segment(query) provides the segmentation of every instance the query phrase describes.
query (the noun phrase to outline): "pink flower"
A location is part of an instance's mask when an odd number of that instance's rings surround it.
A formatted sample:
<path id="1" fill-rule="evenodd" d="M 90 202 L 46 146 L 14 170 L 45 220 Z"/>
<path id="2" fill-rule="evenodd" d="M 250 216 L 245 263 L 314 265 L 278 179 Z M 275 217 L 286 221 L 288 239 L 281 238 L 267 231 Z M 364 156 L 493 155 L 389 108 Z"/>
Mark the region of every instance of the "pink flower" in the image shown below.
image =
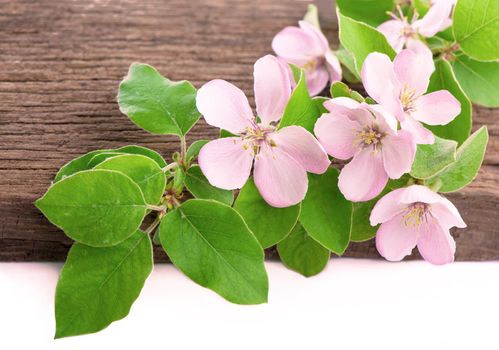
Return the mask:
<path id="1" fill-rule="evenodd" d="M 441 90 L 425 94 L 429 84 L 430 77 L 434 70 L 434 64 L 432 59 L 425 55 L 419 55 L 409 50 L 401 50 L 392 63 L 387 55 L 376 52 L 369 54 L 364 61 L 361 74 L 364 88 L 371 97 L 398 118 L 402 128 L 412 133 L 417 144 L 431 144 L 435 141 L 433 133 L 424 127 L 421 122 L 430 125 L 444 125 L 450 122 L 460 113 L 461 107 L 459 101 L 450 93 L 446 90 Z"/>
<path id="2" fill-rule="evenodd" d="M 320 174 L 326 171 L 330 163 L 327 154 L 311 133 L 299 126 L 291 126 L 277 129 L 276 124 L 282 115 L 291 93 L 290 83 L 285 66 L 274 56 L 268 55 L 259 59 L 254 66 L 254 85 L 256 109 L 260 122 L 254 116 L 247 99 L 243 92 L 235 86 L 223 80 L 212 80 L 201 87 L 198 91 L 196 100 L 198 109 L 203 115 L 208 124 L 227 130 L 238 136 L 218 139 L 207 143 L 201 150 L 199 156 L 199 164 L 204 174 L 212 185 L 226 190 L 241 188 L 247 181 L 254 163 L 254 182 L 262 196 L 271 206 L 284 207 L 299 203 L 305 196 L 308 186 L 307 171 Z"/>
<path id="3" fill-rule="evenodd" d="M 405 131 L 396 131 L 397 120 L 378 105 L 360 104 L 352 99 L 342 97 L 329 100 L 324 105 L 331 112 L 324 115 L 317 121 L 314 131 L 318 139 L 330 155 L 336 158 L 345 160 L 354 157 L 341 171 L 338 185 L 345 198 L 354 201 L 367 201 L 377 196 L 384 188 L 389 178 L 396 179 L 410 171 L 415 154 L 416 146 L 411 135 Z"/>
<path id="4" fill-rule="evenodd" d="M 454 226 L 462 228 L 467 227 L 457 209 L 450 201 L 427 188 L 419 185 L 413 185 L 408 187 L 395 190 L 382 197 L 376 204 L 371 213 L 370 221 L 373 226 L 381 223 L 376 236 L 376 247 L 380 254 L 389 261 L 399 261 L 412 252 L 413 248 L 417 245 L 420 253 L 426 261 L 439 265 L 454 261 L 455 242 L 448 230 Z"/>
<path id="5" fill-rule="evenodd" d="M 439 32 L 444 30 L 450 26 L 452 22 L 450 16 L 455 0 L 436 0 L 423 18 L 417 20 L 417 12 L 410 23 L 398 6 L 398 15 L 392 14 L 392 19 L 381 24 L 377 29 L 384 34 L 391 46 L 398 52 L 405 48 L 421 53 L 427 51 L 431 56 L 431 52 L 423 42 L 421 42 L 420 37 L 432 37 Z"/>
<path id="6" fill-rule="evenodd" d="M 311 24 L 305 21 L 299 21 L 299 27 L 289 26 L 280 31 L 274 38 L 272 42 L 272 48 L 280 59 L 304 69 L 306 74 L 308 91 L 312 96 L 316 95 L 324 89 L 329 81 L 333 82 L 341 80 L 342 70 L 339 62 L 335 55 L 331 51 L 327 40 L 320 30 Z"/>

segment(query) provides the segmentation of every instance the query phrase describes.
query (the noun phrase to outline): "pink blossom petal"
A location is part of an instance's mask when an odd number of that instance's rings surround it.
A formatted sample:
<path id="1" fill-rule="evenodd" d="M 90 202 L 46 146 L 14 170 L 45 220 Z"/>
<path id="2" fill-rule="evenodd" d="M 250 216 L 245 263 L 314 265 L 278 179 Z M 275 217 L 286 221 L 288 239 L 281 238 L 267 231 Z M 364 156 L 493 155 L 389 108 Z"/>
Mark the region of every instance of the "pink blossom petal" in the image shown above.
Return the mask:
<path id="1" fill-rule="evenodd" d="M 400 195 L 399 199 L 401 203 L 410 204 L 414 203 L 419 202 L 430 204 L 437 203 L 441 202 L 442 197 L 428 188 L 424 186 L 420 185 L 411 185 L 411 186 L 404 188 L 402 193 Z"/>
<path id="2" fill-rule="evenodd" d="M 414 91 L 415 95 L 419 96 L 426 92 L 429 84 L 430 77 L 434 70 L 434 65 L 432 57 L 428 57 L 427 55 L 420 55 L 410 50 L 402 50 L 395 58 L 393 63 L 396 76 L 397 76 L 398 81 L 408 89 Z"/>
<path id="3" fill-rule="evenodd" d="M 327 50 L 325 57 L 327 63 L 327 67 L 329 74 L 329 81 L 332 83 L 337 81 L 341 81 L 342 77 L 342 70 L 341 65 L 337 57 L 333 54 L 331 50 Z"/>
<path id="4" fill-rule="evenodd" d="M 410 116 L 406 116 L 404 120 L 400 122 L 402 129 L 410 132 L 413 137 L 416 144 L 434 144 L 435 140 L 434 134 L 429 130 L 425 128 L 422 124 Z"/>
<path id="5" fill-rule="evenodd" d="M 253 161 L 253 157 L 249 150 L 244 150 L 242 139 L 237 137 L 230 137 L 213 140 L 209 142 L 201 148 L 198 159 L 199 165 L 203 173 L 212 185 L 220 188 L 229 190 L 240 188 L 245 184 L 250 174 Z"/>
<path id="6" fill-rule="evenodd" d="M 460 103 L 451 93 L 446 90 L 439 90 L 422 96 L 415 101 L 415 111 L 411 113 L 414 118 L 429 125 L 444 125 L 450 122 L 460 113 L 461 109 Z"/>
<path id="7" fill-rule="evenodd" d="M 294 159 L 305 168 L 306 171 L 318 174 L 321 174 L 325 172 L 329 166 L 330 162 L 326 152 L 322 146 L 312 134 L 302 127 L 298 126 L 290 126 L 279 130 L 271 135 L 270 138 L 275 142 L 276 147 L 280 148 Z"/>
<path id="8" fill-rule="evenodd" d="M 350 98 L 344 97 L 338 97 L 336 98 L 332 98 L 324 102 L 324 107 L 330 111 L 330 112 L 335 113 L 343 114 L 347 115 L 360 106 L 360 103 Z"/>
<path id="9" fill-rule="evenodd" d="M 388 221 L 381 224 L 381 225 L 376 234 L 376 247 L 381 256 L 390 261 L 401 261 L 405 256 L 410 255 L 418 239 L 418 233 L 414 228 L 406 226 L 403 219 L 402 215 L 397 215 Z"/>
<path id="10" fill-rule="evenodd" d="M 273 39 L 272 44 L 272 48 L 277 55 L 287 60 L 289 62 L 301 66 L 305 65 L 308 61 L 323 54 L 323 48 L 316 42 L 316 38 L 312 36 L 306 31 L 301 28 L 290 26 L 280 31 Z"/>
<path id="11" fill-rule="evenodd" d="M 245 94 L 238 88 L 232 84 L 224 80 L 216 79 L 205 84 L 198 90 L 196 100 L 197 109 L 204 117 L 207 123 L 213 126 L 227 130 L 234 134 L 241 133 L 247 127 L 252 125 L 253 118 L 253 114 Z"/>
<path id="12" fill-rule="evenodd" d="M 404 174 L 410 172 L 416 151 L 416 145 L 411 134 L 406 131 L 402 130 L 395 135 L 387 135 L 383 140 L 382 148 L 384 168 L 390 178 L 394 179 L 398 179 Z"/>
<path id="13" fill-rule="evenodd" d="M 395 51 L 398 52 L 403 48 L 405 42 L 405 38 L 403 34 L 404 30 L 404 23 L 400 20 L 396 20 L 392 19 L 394 20 L 389 20 L 383 23 L 379 26 L 377 28 L 386 38 Z"/>
<path id="14" fill-rule="evenodd" d="M 319 51 L 319 56 L 323 56 L 329 49 L 329 44 L 326 37 L 324 35 L 318 28 L 304 20 L 302 20 L 298 22 L 298 23 L 301 29 L 308 33 L 310 37 L 314 38 L 317 47 L 321 49 L 320 53 Z"/>
<path id="15" fill-rule="evenodd" d="M 354 201 L 367 201 L 377 196 L 384 188 L 388 180 L 388 176 L 383 166 L 383 161 L 381 156 L 381 152 L 374 153 L 371 149 L 366 148 L 353 157 L 351 162 L 344 166 L 340 174 L 338 185 L 340 190 L 347 200 Z"/>
<path id="16" fill-rule="evenodd" d="M 309 92 L 310 96 L 315 96 L 324 90 L 328 83 L 330 77 L 329 72 L 326 66 L 319 66 L 312 70 L 306 70 L 305 73 L 307 84 L 307 88 Z"/>
<path id="17" fill-rule="evenodd" d="M 376 52 L 369 54 L 364 61 L 361 74 L 363 84 L 366 91 L 375 101 L 384 106 L 384 107 L 398 118 L 402 118 L 403 109 L 399 99 L 400 91 L 401 87 L 395 75 L 394 66 L 387 55 Z"/>
<path id="18" fill-rule="evenodd" d="M 389 221 L 397 215 L 402 215 L 402 212 L 409 206 L 405 203 L 401 203 L 400 198 L 404 192 L 405 188 L 400 188 L 388 193 L 378 200 L 371 212 L 370 219 L 371 227 L 381 223 Z"/>
<path id="19" fill-rule="evenodd" d="M 408 38 L 405 44 L 405 47 L 418 55 L 421 55 L 426 56 L 424 60 L 430 61 L 428 60 L 433 60 L 433 54 L 431 50 L 428 46 L 418 39 L 414 38 L 410 37 L 412 38 Z"/>
<path id="20" fill-rule="evenodd" d="M 377 104 L 371 105 L 365 104 L 366 108 L 375 114 L 377 121 L 383 126 L 383 131 L 387 132 L 392 133 L 397 130 L 398 126 L 398 121 L 392 113 L 391 113 L 382 106 Z"/>
<path id="21" fill-rule="evenodd" d="M 447 198 L 441 197 L 441 201 L 431 205 L 430 210 L 432 214 L 439 222 L 443 228 L 448 229 L 455 227 L 464 228 L 467 226 L 459 213 L 457 209 Z"/>
<path id="22" fill-rule="evenodd" d="M 427 261 L 433 264 L 438 265 L 449 263 L 454 261 L 454 255 L 456 247 L 455 241 L 450 234 L 448 229 L 444 229 L 438 222 L 432 222 L 419 225 L 419 237 L 417 243 L 418 249 L 422 257 Z"/>
<path id="23" fill-rule="evenodd" d="M 413 23 L 413 27 L 424 37 L 431 37 L 446 28 L 448 24 L 448 20 L 450 16 L 453 5 L 451 1 L 437 1 L 428 11 L 425 16 L 421 19 Z"/>
<path id="24" fill-rule="evenodd" d="M 255 101 L 257 113 L 263 124 L 270 124 L 270 122 L 279 120 L 282 116 L 287 103 L 291 94 L 291 87 L 289 77 L 285 67 L 281 64 L 277 58 L 271 55 L 267 55 L 255 61 L 254 70 L 254 83 Z"/>
<path id="25" fill-rule="evenodd" d="M 265 201 L 272 206 L 277 207 L 286 207 L 297 204 L 303 200 L 307 191 L 308 181 L 306 170 L 294 159 L 278 147 L 271 147 L 266 144 L 263 144 L 258 155 L 256 157 L 254 167 L 254 178 L 255 184 Z"/>
<path id="26" fill-rule="evenodd" d="M 354 142 L 356 137 L 356 133 L 360 130 L 360 126 L 357 122 L 350 119 L 345 115 L 334 113 L 328 113 L 322 115 L 315 124 L 314 133 L 327 152 L 327 153 L 336 158 L 345 160 L 353 157 L 356 150 Z"/>

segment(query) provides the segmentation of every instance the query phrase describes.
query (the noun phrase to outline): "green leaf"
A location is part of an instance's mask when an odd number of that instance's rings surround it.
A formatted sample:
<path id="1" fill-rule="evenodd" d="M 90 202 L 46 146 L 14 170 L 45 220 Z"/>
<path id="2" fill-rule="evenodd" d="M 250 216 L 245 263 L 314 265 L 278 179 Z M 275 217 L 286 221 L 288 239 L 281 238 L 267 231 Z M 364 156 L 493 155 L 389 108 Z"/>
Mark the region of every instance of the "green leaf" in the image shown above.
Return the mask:
<path id="1" fill-rule="evenodd" d="M 377 26 L 386 21 L 390 18 L 387 12 L 392 12 L 395 7 L 394 0 L 336 0 L 337 5 L 342 14 L 358 21 L 364 22 L 373 26 Z"/>
<path id="2" fill-rule="evenodd" d="M 324 103 L 329 100 L 328 98 L 320 96 L 317 96 L 313 98 L 312 99 L 319 111 L 320 115 L 330 112 L 324 107 Z"/>
<path id="3" fill-rule="evenodd" d="M 241 215 L 250 229 L 259 241 L 263 248 L 271 247 L 286 237 L 290 232 L 297 222 L 300 211 L 300 205 L 283 208 L 279 208 L 273 207 L 266 203 L 258 191 L 251 177 L 240 191 L 234 205 L 234 207 Z"/>
<path id="4" fill-rule="evenodd" d="M 373 238 L 376 234 L 378 226 L 371 226 L 369 218 L 372 210 L 377 202 L 382 196 L 381 195 L 369 201 L 363 202 L 352 202 L 352 220 L 351 241 L 357 242 L 361 242 L 366 241 Z M 386 194 L 387 191 L 382 194 Z"/>
<path id="5" fill-rule="evenodd" d="M 395 55 L 395 52 L 386 39 L 385 36 L 374 28 L 366 24 L 345 16 L 340 13 L 339 15 L 339 36 L 341 44 L 353 55 L 356 69 L 358 74 L 360 74 L 363 63 L 368 54 L 374 52 L 384 53 L 393 59 Z"/>
<path id="6" fill-rule="evenodd" d="M 444 60 L 437 60 L 435 63 L 435 70 L 430 79 L 428 90 L 430 92 L 441 90 L 447 90 L 461 103 L 461 113 L 452 121 L 445 125 L 425 126 L 437 136 L 447 139 L 455 140 L 460 144 L 464 142 L 468 137 L 470 135 L 472 123 L 472 109 L 471 102 L 461 88 L 455 77 L 450 64 Z"/>
<path id="7" fill-rule="evenodd" d="M 353 55 L 344 48 L 341 47 L 336 51 L 334 53 L 340 62 L 347 70 L 343 69 L 343 74 L 348 82 L 353 83 L 359 82 L 361 79 L 359 75 L 356 70 L 355 61 Z M 349 76 L 349 74 L 352 75 L 353 76 Z"/>
<path id="8" fill-rule="evenodd" d="M 233 134 L 230 132 L 224 129 L 220 129 L 219 137 L 221 138 L 232 137 L 237 137 L 238 135 Z"/>
<path id="9" fill-rule="evenodd" d="M 320 244 L 313 239 L 298 222 L 289 235 L 283 240 L 277 244 L 277 248 L 281 261 L 289 268 L 307 277 L 315 275 L 322 271 L 326 266 L 330 257 L 330 252 Z"/>
<path id="10" fill-rule="evenodd" d="M 116 170 L 130 177 L 141 189 L 147 204 L 155 205 L 159 203 L 165 189 L 166 183 L 166 178 L 164 173 L 157 163 L 150 158 L 142 155 L 130 154 L 126 154 L 106 159 L 94 168 L 99 169 Z"/>
<path id="11" fill-rule="evenodd" d="M 413 0 L 413 5 L 419 16 L 419 18 L 421 18 L 425 16 L 429 9 L 431 5 L 431 1 L 429 0 Z"/>
<path id="12" fill-rule="evenodd" d="M 440 138 L 435 136 L 435 144 L 418 144 L 415 157 L 410 174 L 413 177 L 419 179 L 427 179 L 437 174 L 450 164 L 456 160 L 456 154 L 457 142 Z"/>
<path id="13" fill-rule="evenodd" d="M 109 152 L 112 150 L 96 150 L 85 154 L 81 156 L 70 161 L 60 168 L 55 177 L 53 183 L 57 182 L 66 177 L 81 171 L 90 169 L 88 166 L 89 161 L 96 155 L 105 152 Z"/>
<path id="14" fill-rule="evenodd" d="M 186 153 L 186 159 L 192 159 L 198 156 L 199 153 L 202 147 L 210 141 L 206 140 L 197 140 L 190 145 Z"/>
<path id="15" fill-rule="evenodd" d="M 152 249 L 149 237 L 141 231 L 136 231 L 133 235 L 116 246 L 105 248 L 96 248 L 77 243 L 73 245 L 60 275 L 56 290 L 55 301 L 56 331 L 55 338 L 59 338 L 96 332 L 105 328 L 111 323 L 127 316 L 133 303 L 138 297 L 146 280 L 153 268 Z"/>
<path id="16" fill-rule="evenodd" d="M 499 107 L 499 62 L 484 62 L 476 61 L 464 55 L 458 55 L 451 63 L 456 77 L 464 91 L 474 103 L 489 107 Z"/>
<path id="17" fill-rule="evenodd" d="M 339 255 L 343 254 L 350 240 L 352 207 L 351 203 L 345 199 L 338 188 L 338 182 L 339 170 L 330 167 L 325 174 L 319 175 L 309 174 L 309 187 L 305 198 L 303 201 L 299 221 L 310 236 L 320 243 L 326 248 Z"/>
<path id="18" fill-rule="evenodd" d="M 156 162 L 160 168 L 164 168 L 167 164 L 163 157 L 157 152 L 148 148 L 140 146 L 134 145 L 129 145 L 116 149 L 117 152 L 129 154 L 137 154 L 146 156 L 150 158 Z"/>
<path id="19" fill-rule="evenodd" d="M 301 126 L 313 133 L 313 130 L 315 123 L 321 114 L 316 104 L 310 96 L 308 90 L 307 90 L 305 74 L 302 69 L 300 79 L 292 93 L 284 112 L 284 114 L 280 122 L 279 127 L 281 128 L 292 125 L 296 125 Z"/>
<path id="20" fill-rule="evenodd" d="M 318 10 L 316 6 L 312 4 L 308 4 L 307 11 L 303 18 L 303 20 L 311 24 L 320 30 L 320 25 L 319 21 Z"/>
<path id="21" fill-rule="evenodd" d="M 434 178 L 431 179 L 427 182 L 431 183 L 437 181 L 443 182 L 438 192 L 453 192 L 462 188 L 471 183 L 478 173 L 479 170 L 483 161 L 488 141 L 488 134 L 487 127 L 483 126 L 469 137 L 457 150 L 456 161 L 446 168 Z"/>
<path id="22" fill-rule="evenodd" d="M 180 136 L 185 135 L 198 120 L 201 116 L 196 107 L 196 89 L 187 81 L 173 82 L 164 77 L 154 68 L 146 64 L 135 63 L 130 66 L 128 74 L 119 85 L 118 101 L 121 112 L 128 116 L 138 126 L 154 134 L 174 134 Z"/>
<path id="23" fill-rule="evenodd" d="M 121 155 L 126 154 L 124 153 L 117 152 L 112 150 L 113 151 L 103 152 L 99 153 L 93 156 L 89 161 L 87 165 L 87 169 L 91 169 L 93 168 L 107 159 Z"/>
<path id="24" fill-rule="evenodd" d="M 499 31 L 499 1 L 495 0 L 459 0 L 455 6 L 453 20 L 453 29 L 455 38 L 464 52 L 473 59 L 484 61 L 492 61 L 499 58 L 499 47 L 498 43 Z"/>
<path id="25" fill-rule="evenodd" d="M 214 291 L 229 301 L 238 304 L 259 304 L 267 301 L 268 287 L 268 280 L 264 265 L 264 257 L 263 250 L 238 213 L 230 207 L 215 201 L 195 199 L 186 202 L 176 209 L 165 216 L 160 225 L 160 238 L 163 247 L 174 264 L 184 273 L 195 282 Z"/>
<path id="26" fill-rule="evenodd" d="M 357 91 L 353 90 L 346 85 L 345 83 L 341 82 L 336 82 L 331 85 L 330 90 L 331 95 L 333 98 L 340 97 L 347 97 L 355 100 L 358 102 L 364 102 L 364 98 Z"/>
<path id="27" fill-rule="evenodd" d="M 191 194 L 195 197 L 201 199 L 212 199 L 228 205 L 231 205 L 234 199 L 233 191 L 222 189 L 212 186 L 202 172 L 200 166 L 194 165 L 189 168 L 186 174 L 185 181 L 185 185 Z"/>
<path id="28" fill-rule="evenodd" d="M 139 227 L 145 215 L 147 208 L 143 195 L 139 187 L 132 179 L 120 172 L 107 170 L 86 170 L 67 177 L 52 185 L 42 198 L 38 199 L 35 203 L 37 207 L 52 223 L 60 228 L 71 238 L 81 243 L 92 246 L 99 247 L 116 245 L 132 235 Z"/>

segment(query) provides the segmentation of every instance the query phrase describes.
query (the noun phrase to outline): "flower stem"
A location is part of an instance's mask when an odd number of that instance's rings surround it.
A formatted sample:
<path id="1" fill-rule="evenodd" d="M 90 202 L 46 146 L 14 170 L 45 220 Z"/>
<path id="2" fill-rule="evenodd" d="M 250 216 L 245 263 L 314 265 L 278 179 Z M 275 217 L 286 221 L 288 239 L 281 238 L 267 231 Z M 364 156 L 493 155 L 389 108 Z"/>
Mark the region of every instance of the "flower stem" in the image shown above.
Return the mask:
<path id="1" fill-rule="evenodd" d="M 180 156 L 180 160 L 181 162 L 185 162 L 186 153 L 187 149 L 186 139 L 185 135 L 180 137 L 181 149 Z"/>
<path id="2" fill-rule="evenodd" d="M 166 166 L 162 168 L 162 171 L 166 173 L 167 172 L 170 170 L 177 168 L 178 166 L 177 162 L 172 162 L 174 163 L 169 164 Z"/>
<path id="3" fill-rule="evenodd" d="M 147 208 L 151 210 L 158 211 L 166 211 L 166 206 L 160 206 L 147 204 Z"/>

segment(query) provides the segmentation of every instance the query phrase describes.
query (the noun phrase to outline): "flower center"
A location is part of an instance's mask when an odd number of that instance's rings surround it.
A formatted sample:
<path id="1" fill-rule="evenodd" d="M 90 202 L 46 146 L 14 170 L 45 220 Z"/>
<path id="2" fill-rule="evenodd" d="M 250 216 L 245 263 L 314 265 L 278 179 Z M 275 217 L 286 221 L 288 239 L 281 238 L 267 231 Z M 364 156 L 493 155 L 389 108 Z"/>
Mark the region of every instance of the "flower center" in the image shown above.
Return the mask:
<path id="1" fill-rule="evenodd" d="M 315 57 L 308 61 L 303 67 L 304 70 L 308 73 L 315 71 L 318 67 L 320 67 L 325 64 L 325 58 L 323 57 Z"/>
<path id="2" fill-rule="evenodd" d="M 383 137 L 386 135 L 380 131 L 377 125 L 373 125 L 368 127 L 363 130 L 358 132 L 355 139 L 354 143 L 359 146 L 363 148 L 372 147 L 376 150 L 381 147 Z"/>
<path id="3" fill-rule="evenodd" d="M 404 87 L 400 93 L 399 99 L 400 99 L 404 112 L 408 113 L 416 111 L 415 110 L 416 92 L 415 90 L 410 88 L 406 85 Z"/>
<path id="4" fill-rule="evenodd" d="M 269 137 L 271 133 L 275 131 L 275 127 L 267 125 L 265 127 L 259 124 L 254 127 L 246 127 L 245 132 L 241 136 L 243 142 L 243 146 L 244 150 L 251 149 L 253 155 L 257 155 L 260 149 L 262 142 L 267 142 L 270 146 L 275 147 L 277 146 L 275 142 Z"/>
<path id="5" fill-rule="evenodd" d="M 418 202 L 414 203 L 405 210 L 403 217 L 404 225 L 407 227 L 415 227 L 413 228 L 419 227 L 422 223 L 428 223 L 432 216 L 430 210 L 430 205 L 426 203 Z"/>

